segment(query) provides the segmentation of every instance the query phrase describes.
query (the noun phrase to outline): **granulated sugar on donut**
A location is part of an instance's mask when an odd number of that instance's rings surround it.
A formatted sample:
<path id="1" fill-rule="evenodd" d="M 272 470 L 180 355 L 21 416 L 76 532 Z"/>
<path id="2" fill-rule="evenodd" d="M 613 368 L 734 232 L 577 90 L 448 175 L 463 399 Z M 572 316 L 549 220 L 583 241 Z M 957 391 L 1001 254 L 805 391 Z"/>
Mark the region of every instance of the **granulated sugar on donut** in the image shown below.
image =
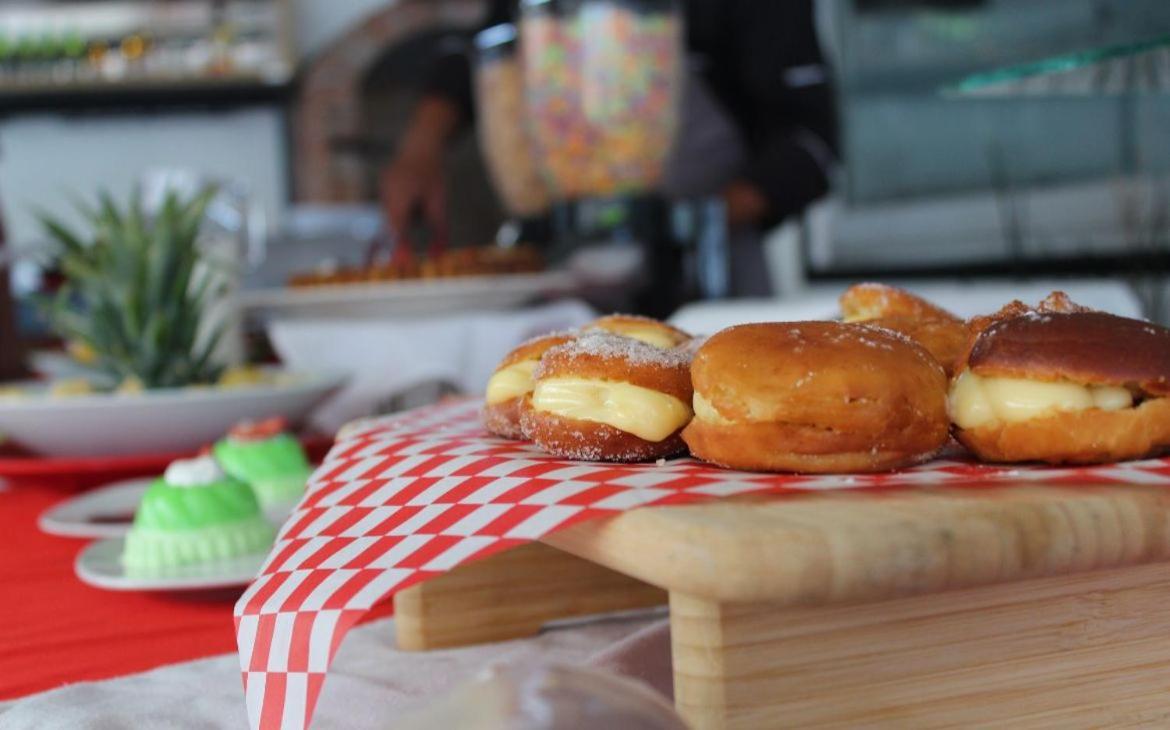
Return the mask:
<path id="1" fill-rule="evenodd" d="M 550 349 L 545 356 L 569 354 L 582 357 L 593 357 L 608 361 L 619 361 L 635 365 L 656 365 L 668 368 L 689 367 L 693 354 L 688 349 L 680 348 L 667 349 L 655 347 L 635 339 L 599 330 L 591 330 L 583 333 L 573 341 L 562 344 Z M 535 378 L 544 377 L 544 360 L 535 371 Z"/>

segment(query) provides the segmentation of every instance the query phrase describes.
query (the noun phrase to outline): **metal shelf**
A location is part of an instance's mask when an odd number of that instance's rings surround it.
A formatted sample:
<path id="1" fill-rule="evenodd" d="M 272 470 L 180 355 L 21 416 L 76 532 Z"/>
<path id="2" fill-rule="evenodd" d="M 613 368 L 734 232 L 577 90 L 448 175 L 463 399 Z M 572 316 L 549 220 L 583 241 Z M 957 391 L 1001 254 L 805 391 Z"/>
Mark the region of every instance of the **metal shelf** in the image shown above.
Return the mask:
<path id="1" fill-rule="evenodd" d="M 143 78 L 106 82 L 83 82 L 42 85 L 0 84 L 0 116 L 31 111 L 80 111 L 104 109 L 151 107 L 214 106 L 218 107 L 257 103 L 276 103 L 286 99 L 293 84 L 292 78 L 276 81 L 255 76 L 238 75 L 206 78 Z"/>

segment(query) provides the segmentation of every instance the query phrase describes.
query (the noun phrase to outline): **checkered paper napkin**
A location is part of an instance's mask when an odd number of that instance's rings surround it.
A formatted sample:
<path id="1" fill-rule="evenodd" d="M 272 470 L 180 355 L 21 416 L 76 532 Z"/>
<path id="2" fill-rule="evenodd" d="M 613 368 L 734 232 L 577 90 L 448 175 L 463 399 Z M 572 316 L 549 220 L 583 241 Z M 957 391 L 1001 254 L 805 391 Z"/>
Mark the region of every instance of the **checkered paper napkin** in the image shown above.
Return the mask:
<path id="1" fill-rule="evenodd" d="M 957 461 L 937 461 L 897 473 L 847 476 L 753 474 L 717 469 L 690 459 L 630 465 L 573 462 L 542 454 L 530 445 L 491 437 L 478 424 L 478 403 L 463 401 L 369 422 L 344 434 L 311 479 L 308 492 L 282 530 L 260 574 L 235 606 L 235 621 L 250 724 L 259 730 L 307 729 L 331 660 L 346 633 L 371 607 L 403 589 L 469 561 L 528 542 L 579 521 L 605 517 L 642 506 L 695 503 L 753 491 L 778 495 L 820 490 L 927 485 L 986 485 L 1001 482 L 1170 484 L 1170 459 L 1085 468 L 997 467 Z"/>

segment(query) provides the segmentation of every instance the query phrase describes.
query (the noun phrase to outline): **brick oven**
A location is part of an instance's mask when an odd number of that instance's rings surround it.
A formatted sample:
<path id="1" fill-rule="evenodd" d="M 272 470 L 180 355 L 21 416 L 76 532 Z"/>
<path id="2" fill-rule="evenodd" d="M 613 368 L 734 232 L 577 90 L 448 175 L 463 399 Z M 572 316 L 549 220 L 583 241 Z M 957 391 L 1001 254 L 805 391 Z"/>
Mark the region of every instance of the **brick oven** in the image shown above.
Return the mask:
<path id="1" fill-rule="evenodd" d="M 394 152 L 395 144 L 408 119 L 420 86 L 440 45 L 455 35 L 475 29 L 486 12 L 482 0 L 401 0 L 361 20 L 308 63 L 293 116 L 293 181 L 296 200 L 302 203 L 356 203 L 377 201 L 377 173 Z M 484 170 L 473 133 L 464 133 L 453 143 L 448 162 L 452 241 L 455 245 L 488 243 L 501 219 L 501 212 Z"/>

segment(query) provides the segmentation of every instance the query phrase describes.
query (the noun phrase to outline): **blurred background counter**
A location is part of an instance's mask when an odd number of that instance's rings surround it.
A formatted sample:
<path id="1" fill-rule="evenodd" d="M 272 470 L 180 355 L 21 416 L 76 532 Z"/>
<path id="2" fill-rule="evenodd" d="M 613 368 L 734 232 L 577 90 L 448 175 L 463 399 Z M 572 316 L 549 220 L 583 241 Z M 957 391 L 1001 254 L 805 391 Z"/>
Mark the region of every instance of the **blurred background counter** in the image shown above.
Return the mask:
<path id="1" fill-rule="evenodd" d="M 519 69 L 515 32 L 482 36 L 476 52 L 469 40 L 483 25 L 488 4 L 477 0 L 208 0 L 60 2 L 22 0 L 0 6 L 0 210 L 7 235 L 7 254 L 22 338 L 35 347 L 45 335 L 29 301 L 53 284 L 39 212 L 77 222 L 74 201 L 101 189 L 121 198 L 177 180 L 218 182 L 228 191 L 216 214 L 218 230 L 235 239 L 243 310 L 250 318 L 239 354 L 271 357 L 265 334 L 270 321 L 316 315 L 359 317 L 325 293 L 286 285 L 377 283 L 469 273 L 514 273 L 511 296 L 478 299 L 454 284 L 419 298 L 366 291 L 340 299 L 376 302 L 361 316 L 410 322 L 471 309 L 505 311 L 532 301 L 577 297 L 599 309 L 624 308 L 664 316 L 685 303 L 728 297 L 732 246 L 719 199 L 661 193 L 651 134 L 636 146 L 649 165 L 624 175 L 639 181 L 634 190 L 596 188 L 597 177 L 571 155 L 575 140 L 553 138 L 525 106 L 542 79 Z M 759 266 L 777 316 L 810 297 L 810 286 L 883 278 L 914 282 L 963 281 L 1090 278 L 1132 294 L 1146 316 L 1166 321 L 1168 195 L 1170 62 L 1164 51 L 1130 64 L 1105 66 L 1077 88 L 1037 84 L 1020 93 L 952 94 L 963 77 L 1063 53 L 1150 40 L 1170 28 L 1170 4 L 1157 0 L 819 0 L 812 4 L 823 66 L 789 68 L 785 83 L 830 85 L 841 128 L 830 193 L 766 232 Z M 537 243 L 542 265 L 522 256 L 504 263 L 472 253 L 437 262 L 403 262 L 383 219 L 379 175 L 398 150 L 431 68 L 454 49 L 478 59 L 479 135 L 467 130 L 453 139 L 444 160 L 451 249 Z M 622 52 L 635 59 L 655 42 L 653 20 L 678 4 L 613 1 L 648 21 Z M 690 63 L 659 53 L 651 81 L 676 94 Z M 585 158 L 613 162 L 619 146 L 600 147 L 625 122 L 611 115 Z M 680 121 L 666 108 L 641 122 L 669 139 Z M 525 118 L 539 163 L 525 157 L 510 118 Z M 542 164 L 548 190 L 533 188 Z M 566 3 L 529 2 L 531 8 L 570 6 Z M 529 224 L 547 210 L 543 230 Z M 11 355 L 15 330 L 3 334 Z M 528 33 L 530 53 L 541 35 Z"/>

